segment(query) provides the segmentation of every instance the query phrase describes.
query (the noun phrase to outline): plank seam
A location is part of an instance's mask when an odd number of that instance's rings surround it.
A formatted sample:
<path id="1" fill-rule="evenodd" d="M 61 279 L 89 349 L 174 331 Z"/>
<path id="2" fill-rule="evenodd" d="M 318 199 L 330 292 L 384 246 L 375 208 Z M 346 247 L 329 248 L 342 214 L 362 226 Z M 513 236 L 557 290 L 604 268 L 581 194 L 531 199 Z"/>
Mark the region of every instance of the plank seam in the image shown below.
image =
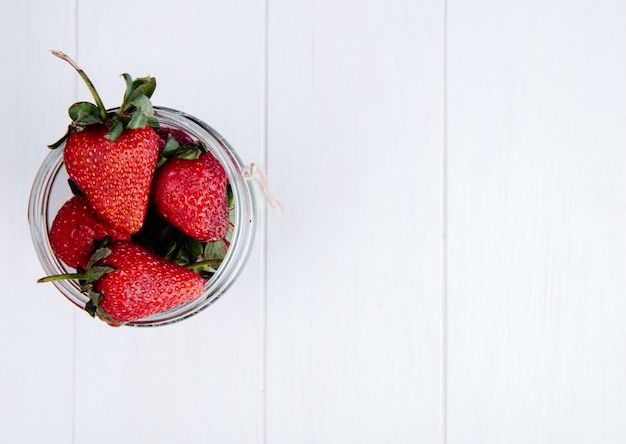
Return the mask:
<path id="1" fill-rule="evenodd" d="M 260 444 L 266 444 L 267 440 L 267 296 L 267 269 L 268 255 L 267 251 L 268 239 L 267 221 L 268 223 L 267 206 L 262 204 L 262 223 L 261 244 L 262 251 L 261 264 L 261 318 L 260 383 Z M 264 0 L 263 6 L 262 29 L 262 87 L 263 91 L 262 104 L 262 159 L 264 167 L 268 170 L 268 140 L 269 122 L 268 113 L 269 109 L 268 100 L 269 78 L 269 0 Z"/>
<path id="2" fill-rule="evenodd" d="M 447 40 L 448 36 L 447 21 L 448 7 L 447 0 L 442 0 L 442 123 L 441 148 L 442 152 L 441 163 L 441 268 L 441 311 L 440 315 L 441 323 L 441 333 L 440 355 L 441 374 L 440 399 L 441 403 L 440 412 L 441 440 L 443 444 L 447 444 L 448 408 L 448 318 L 448 241 L 447 237 L 448 225 L 448 152 L 447 123 L 448 115 L 447 104 L 448 100 L 447 79 L 448 59 L 447 48 L 448 44 Z"/>

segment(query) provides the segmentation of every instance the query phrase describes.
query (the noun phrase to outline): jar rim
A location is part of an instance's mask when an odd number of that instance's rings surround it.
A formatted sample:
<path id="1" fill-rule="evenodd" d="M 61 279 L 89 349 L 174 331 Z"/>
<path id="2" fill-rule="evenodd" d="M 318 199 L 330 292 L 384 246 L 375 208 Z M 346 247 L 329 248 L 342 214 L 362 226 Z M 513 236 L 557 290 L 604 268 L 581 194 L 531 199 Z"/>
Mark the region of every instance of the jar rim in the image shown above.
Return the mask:
<path id="1" fill-rule="evenodd" d="M 242 171 L 244 166 L 238 154 L 226 140 L 213 128 L 201 120 L 187 113 L 167 107 L 154 106 L 155 116 L 162 126 L 184 131 L 195 140 L 201 140 L 224 167 L 232 192 L 234 209 L 233 232 L 226 255 L 214 275 L 207 281 L 204 293 L 197 299 L 170 310 L 135 321 L 124 324 L 126 326 L 149 327 L 166 325 L 184 320 L 206 309 L 224 294 L 234 283 L 242 271 L 248 259 L 254 242 L 256 227 L 256 204 L 254 190 Z M 28 207 L 28 218 L 33 244 L 42 268 L 47 275 L 67 273 L 73 271 L 59 260 L 53 252 L 49 239 L 50 223 L 54 216 L 50 214 L 49 205 L 50 195 L 58 181 L 60 173 L 64 171 L 63 156 L 64 144 L 48 153 L 36 173 L 31 190 Z M 78 308 L 84 308 L 88 300 L 87 296 L 81 292 L 78 282 L 74 280 L 61 280 L 52 282 L 59 291 Z M 71 197 L 71 192 L 67 186 L 67 198 Z"/>

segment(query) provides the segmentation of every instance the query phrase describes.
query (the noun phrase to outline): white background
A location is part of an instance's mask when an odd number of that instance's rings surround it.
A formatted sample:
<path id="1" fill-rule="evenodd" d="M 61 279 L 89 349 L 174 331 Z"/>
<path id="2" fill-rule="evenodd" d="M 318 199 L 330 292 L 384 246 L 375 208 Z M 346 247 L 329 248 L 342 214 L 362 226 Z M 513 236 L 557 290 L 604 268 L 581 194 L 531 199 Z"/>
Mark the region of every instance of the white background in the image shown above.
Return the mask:
<path id="1" fill-rule="evenodd" d="M 238 0 L 148 1 L 26 0 L 3 3 L 0 15 L 2 152 L 0 205 L 2 296 L 0 319 L 0 441 L 8 443 L 219 443 L 223 444 L 474 443 L 626 443 L 626 2 L 619 0 Z M 91 97 L 70 66 L 50 55 L 48 49 L 61 49 L 76 59 L 97 86 L 107 107 L 119 104 L 125 84 L 118 74 L 153 75 L 159 80 L 153 103 L 184 110 L 205 120 L 225 136 L 245 161 L 264 165 L 286 211 L 279 213 L 260 202 L 257 241 L 246 270 L 231 291 L 206 311 L 180 324 L 153 329 L 111 328 L 76 309 L 49 285 L 34 283 L 42 273 L 32 247 L 26 215 L 30 184 L 51 143 L 65 131 L 69 103 Z"/>

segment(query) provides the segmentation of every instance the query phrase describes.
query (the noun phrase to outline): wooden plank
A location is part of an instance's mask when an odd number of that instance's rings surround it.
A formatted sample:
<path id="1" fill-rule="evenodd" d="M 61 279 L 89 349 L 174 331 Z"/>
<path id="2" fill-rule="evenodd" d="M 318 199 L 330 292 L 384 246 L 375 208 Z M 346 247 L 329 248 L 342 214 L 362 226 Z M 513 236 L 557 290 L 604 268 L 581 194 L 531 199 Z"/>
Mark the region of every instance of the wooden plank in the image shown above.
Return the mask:
<path id="1" fill-rule="evenodd" d="M 71 48 L 74 43 L 73 1 L 46 2 L 42 1 L 4 3 L 0 17 L 0 51 L 3 56 L 3 68 L 0 72 L 0 118 L 3 124 L 0 207 L 3 213 L 0 223 L 4 253 L 0 257 L 0 274 L 2 282 L 2 309 L 0 313 L 0 353 L 2 360 L 0 367 L 0 432 L 3 441 L 15 443 L 50 442 L 72 442 L 73 430 L 74 313 L 70 303 L 50 285 L 36 284 L 36 280 L 44 275 L 33 248 L 27 218 L 27 209 L 30 190 L 36 171 L 48 152 L 46 145 L 61 136 L 68 124 L 65 101 L 73 95 L 75 82 L 52 69 L 56 62 L 48 52 L 51 46 L 58 45 Z"/>
<path id="2" fill-rule="evenodd" d="M 125 442 L 259 443 L 261 398 L 260 377 L 261 347 L 261 251 L 257 246 L 244 273 L 231 291 L 203 313 L 180 324 L 152 329 L 112 329 L 81 315 L 77 323 L 77 391 L 76 436 L 78 442 L 103 443 L 123 437 Z M 79 61 L 100 90 L 105 102 L 114 105 L 121 100 L 124 84 L 118 75 L 125 71 L 134 76 L 155 75 L 158 85 L 152 103 L 184 110 L 214 126 L 235 148 L 246 162 L 262 161 L 263 108 L 262 55 L 263 4 L 244 1 L 226 2 L 132 2 L 115 1 L 104 3 L 83 2 L 79 8 Z"/>
<path id="3" fill-rule="evenodd" d="M 266 443 L 321 443 L 440 442 L 440 225 L 440 210 L 442 107 L 442 7 L 440 2 L 353 2 L 273 1 L 269 3 L 268 142 L 269 175 L 276 192 L 286 206 L 284 213 L 270 212 L 268 227 L 267 367 L 267 418 Z"/>
<path id="4" fill-rule="evenodd" d="M 448 265 L 448 443 L 554 443 L 624 442 L 626 348 L 623 342 L 626 288 L 625 267 L 626 134 L 623 126 L 626 119 L 626 11 L 623 1 L 563 1 L 469 2 L 450 0 L 448 4 Z"/>

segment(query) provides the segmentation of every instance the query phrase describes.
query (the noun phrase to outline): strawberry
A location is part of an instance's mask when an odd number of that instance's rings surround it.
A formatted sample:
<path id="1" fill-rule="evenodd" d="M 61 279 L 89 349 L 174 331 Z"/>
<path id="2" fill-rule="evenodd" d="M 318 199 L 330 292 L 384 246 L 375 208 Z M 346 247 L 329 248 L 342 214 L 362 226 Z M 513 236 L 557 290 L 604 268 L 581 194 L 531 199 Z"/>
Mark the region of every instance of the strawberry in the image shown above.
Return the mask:
<path id="1" fill-rule="evenodd" d="M 73 133 L 67 138 L 64 154 L 64 161 L 68 174 L 85 195 L 99 216 L 117 230 L 132 234 L 138 231 L 143 224 L 148 203 L 150 186 L 158 157 L 158 138 L 151 127 L 124 131 L 114 143 L 105 137 L 109 129 L 104 125 L 92 125 L 79 132 Z"/>
<path id="2" fill-rule="evenodd" d="M 55 254 L 67 265 L 74 268 L 78 266 L 86 268 L 89 260 L 90 254 L 95 247 L 94 242 L 109 236 L 114 240 L 130 240 L 130 236 L 114 229 L 105 222 L 99 219 L 83 195 L 76 195 L 66 202 L 57 213 L 52 224 L 49 235 L 50 243 Z"/>
<path id="3" fill-rule="evenodd" d="M 114 271 L 107 273 L 93 284 L 95 291 L 103 296 L 98 305 L 100 316 L 122 323 L 133 321 L 158 313 L 166 311 L 196 299 L 204 292 L 205 280 L 195 272 L 164 259 L 135 243 L 120 241 L 111 244 L 111 253 L 101 261 L 101 264 L 115 267 Z"/>
<path id="4" fill-rule="evenodd" d="M 142 246 L 130 241 L 115 241 L 96 250 L 91 259 L 86 271 L 82 273 L 49 276 L 38 280 L 44 282 L 65 279 L 80 279 L 83 290 L 87 292 L 90 298 L 84 309 L 93 316 L 97 315 L 111 326 L 117 326 L 172 309 L 194 300 L 201 296 L 205 288 L 205 281 L 201 276 L 193 271 L 161 257 L 151 252 Z"/>
<path id="5" fill-rule="evenodd" d="M 49 147 L 57 148 L 65 141 L 64 161 L 69 176 L 81 190 L 97 214 L 115 229 L 131 234 L 136 233 L 142 226 L 148 203 L 151 182 L 159 155 L 160 140 L 152 127 L 159 128 L 149 98 L 156 87 L 156 80 L 152 77 L 133 79 L 127 74 L 122 74 L 127 84 L 122 104 L 116 112 L 107 111 L 89 78 L 67 55 L 53 50 L 55 55 L 70 63 L 84 80 L 96 103 L 77 102 L 68 109 L 72 122 L 66 136 Z"/>
<path id="6" fill-rule="evenodd" d="M 215 156 L 205 150 L 194 159 L 189 159 L 176 157 L 168 160 L 156 171 L 153 180 L 151 195 L 151 201 L 156 211 L 166 220 L 186 235 L 203 242 L 212 242 L 224 238 L 229 227 L 229 215 L 227 191 L 228 179 L 225 170 Z"/>

